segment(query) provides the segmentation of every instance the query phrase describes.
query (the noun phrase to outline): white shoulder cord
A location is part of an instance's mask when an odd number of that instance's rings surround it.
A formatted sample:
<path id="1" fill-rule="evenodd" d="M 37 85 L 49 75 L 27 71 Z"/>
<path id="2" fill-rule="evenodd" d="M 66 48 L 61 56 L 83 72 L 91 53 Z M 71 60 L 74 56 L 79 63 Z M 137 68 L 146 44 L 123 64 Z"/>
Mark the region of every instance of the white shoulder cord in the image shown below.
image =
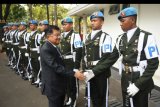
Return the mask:
<path id="1" fill-rule="evenodd" d="M 84 60 L 87 64 L 87 58 L 86 57 L 87 53 L 86 44 L 85 44 L 84 45 L 85 49 L 85 53 Z M 86 41 L 88 37 L 90 34 L 89 34 L 85 36 L 84 43 L 85 43 L 86 43 Z"/>
<path id="2" fill-rule="evenodd" d="M 104 39 L 106 35 L 104 32 L 103 32 L 100 38 L 99 47 L 99 56 L 101 59 L 102 55 L 102 47 Z"/>
<path id="3" fill-rule="evenodd" d="M 142 75 L 145 70 L 146 65 L 147 67 L 147 62 L 145 59 L 144 61 L 140 61 L 141 53 L 143 48 L 144 40 L 145 33 L 141 32 L 140 32 L 138 44 L 138 49 L 137 47 L 138 50 L 137 63 L 139 67 L 140 71 L 139 69 L 140 72 L 140 76 L 142 76 Z"/>
<path id="4" fill-rule="evenodd" d="M 122 71 L 122 63 L 123 55 L 121 55 L 119 48 L 119 44 L 121 39 L 123 35 L 123 34 L 119 36 L 117 41 L 116 45 L 115 45 L 118 51 L 119 55 L 118 63 L 119 65 L 118 64 L 119 68 L 119 75 L 121 75 Z"/>
<path id="5" fill-rule="evenodd" d="M 138 51 L 137 62 L 138 65 L 140 61 L 141 52 L 143 48 L 143 45 L 145 33 L 141 32 L 140 32 L 138 44 L 138 49 L 137 47 Z"/>
<path id="6" fill-rule="evenodd" d="M 71 48 L 71 52 L 73 55 L 73 46 L 74 40 L 73 40 L 75 35 L 74 32 L 73 32 L 71 36 L 71 42 L 70 40 Z"/>
<path id="7" fill-rule="evenodd" d="M 37 49 L 38 46 L 37 45 L 38 33 L 36 33 L 35 40 L 35 46 Z"/>

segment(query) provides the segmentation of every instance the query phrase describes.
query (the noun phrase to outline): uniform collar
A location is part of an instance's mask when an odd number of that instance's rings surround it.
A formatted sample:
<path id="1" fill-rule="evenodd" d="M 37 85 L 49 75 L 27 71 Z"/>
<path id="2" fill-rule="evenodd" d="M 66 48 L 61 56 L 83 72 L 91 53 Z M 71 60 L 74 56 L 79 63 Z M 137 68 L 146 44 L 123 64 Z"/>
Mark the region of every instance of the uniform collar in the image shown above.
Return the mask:
<path id="1" fill-rule="evenodd" d="M 37 30 L 33 31 L 31 31 L 31 35 L 33 35 Z"/>
<path id="2" fill-rule="evenodd" d="M 64 36 L 65 38 L 68 34 L 68 33 L 72 31 L 71 29 L 70 31 L 66 32 L 64 32 Z"/>
<path id="3" fill-rule="evenodd" d="M 136 27 L 132 29 L 127 31 L 126 34 L 127 32 L 127 39 L 128 43 L 129 41 L 137 29 L 139 27 Z"/>
<path id="4" fill-rule="evenodd" d="M 91 35 L 91 41 L 93 39 L 96 34 L 100 31 L 101 31 L 101 29 L 99 30 L 92 30 Z"/>

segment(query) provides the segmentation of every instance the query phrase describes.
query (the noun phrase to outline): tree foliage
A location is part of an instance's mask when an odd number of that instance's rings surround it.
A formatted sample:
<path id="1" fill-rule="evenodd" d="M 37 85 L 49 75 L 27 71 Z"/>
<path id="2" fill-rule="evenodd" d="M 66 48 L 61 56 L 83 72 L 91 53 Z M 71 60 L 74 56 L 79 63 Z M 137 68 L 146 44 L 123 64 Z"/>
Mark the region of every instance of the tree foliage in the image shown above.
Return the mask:
<path id="1" fill-rule="evenodd" d="M 0 4 L 0 20 L 5 20 L 6 21 L 8 17 L 11 4 Z"/>
<path id="2" fill-rule="evenodd" d="M 26 15 L 27 15 L 24 7 L 19 4 L 12 4 L 10 9 L 10 13 L 7 19 L 8 21 L 9 22 L 13 22 L 11 21 L 15 22 L 19 22 L 26 19 Z"/>
<path id="3" fill-rule="evenodd" d="M 7 21 L 10 22 L 17 22 L 24 21 L 28 22 L 31 19 L 39 20 L 38 21 L 47 19 L 47 13 L 46 4 L 22 4 L 24 5 L 20 4 L 11 4 L 10 8 L 8 4 L 0 4 L 0 16 L 4 18 L 4 15 L 7 19 Z M 68 9 L 61 5 L 57 4 L 57 13 L 58 25 L 59 25 L 61 20 L 65 17 L 66 17 L 68 10 Z M 54 20 L 54 4 L 50 4 L 48 5 L 49 9 L 49 18 L 50 20 L 49 19 L 50 24 L 52 24 Z M 6 6 L 8 9 L 6 12 Z M 6 17 L 7 15 L 8 12 L 8 17 Z M 2 6 L 2 10 L 1 8 Z"/>

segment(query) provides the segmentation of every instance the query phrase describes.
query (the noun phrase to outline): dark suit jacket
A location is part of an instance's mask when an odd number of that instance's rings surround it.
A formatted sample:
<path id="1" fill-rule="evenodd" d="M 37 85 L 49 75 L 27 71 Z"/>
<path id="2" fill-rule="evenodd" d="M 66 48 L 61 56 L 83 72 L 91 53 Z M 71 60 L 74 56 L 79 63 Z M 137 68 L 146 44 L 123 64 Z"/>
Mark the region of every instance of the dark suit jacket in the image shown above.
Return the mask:
<path id="1" fill-rule="evenodd" d="M 41 48 L 40 53 L 42 69 L 42 89 L 41 87 L 42 94 L 49 96 L 55 96 L 63 94 L 65 94 L 66 84 L 66 76 L 71 75 L 72 77 L 74 74 L 74 72 L 70 72 L 70 74 L 69 73 L 65 71 L 65 66 L 61 57 L 57 50 L 57 48 L 52 45 L 49 41 L 46 41 L 42 47 Z"/>

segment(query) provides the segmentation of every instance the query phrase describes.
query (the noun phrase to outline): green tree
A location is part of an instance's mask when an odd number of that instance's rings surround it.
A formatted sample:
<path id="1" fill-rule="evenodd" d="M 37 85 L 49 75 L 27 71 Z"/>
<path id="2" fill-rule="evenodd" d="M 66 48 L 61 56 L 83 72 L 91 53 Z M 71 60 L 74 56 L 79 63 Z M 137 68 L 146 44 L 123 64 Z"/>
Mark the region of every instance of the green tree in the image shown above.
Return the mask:
<path id="1" fill-rule="evenodd" d="M 26 15 L 27 16 L 25 8 L 19 4 L 12 4 L 11 6 L 10 13 L 8 17 L 8 21 L 11 22 L 11 21 L 16 22 L 18 22 L 26 19 Z"/>
<path id="2" fill-rule="evenodd" d="M 10 10 L 10 8 L 11 4 L 0 4 L 0 20 L 5 20 L 6 21 L 8 17 Z"/>

